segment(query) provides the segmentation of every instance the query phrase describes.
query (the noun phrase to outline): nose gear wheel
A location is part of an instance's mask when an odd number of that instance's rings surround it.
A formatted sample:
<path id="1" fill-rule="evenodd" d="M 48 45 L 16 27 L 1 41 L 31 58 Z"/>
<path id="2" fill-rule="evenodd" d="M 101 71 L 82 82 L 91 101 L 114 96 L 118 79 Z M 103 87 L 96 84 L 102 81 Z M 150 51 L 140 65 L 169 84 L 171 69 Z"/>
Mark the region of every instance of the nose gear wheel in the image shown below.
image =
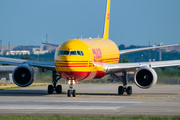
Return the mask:
<path id="1" fill-rule="evenodd" d="M 68 80 L 69 86 L 69 88 L 67 92 L 67 96 L 70 97 L 71 97 L 71 93 L 72 95 L 72 97 L 76 97 L 76 91 L 73 86 L 75 84 L 75 80 Z"/>

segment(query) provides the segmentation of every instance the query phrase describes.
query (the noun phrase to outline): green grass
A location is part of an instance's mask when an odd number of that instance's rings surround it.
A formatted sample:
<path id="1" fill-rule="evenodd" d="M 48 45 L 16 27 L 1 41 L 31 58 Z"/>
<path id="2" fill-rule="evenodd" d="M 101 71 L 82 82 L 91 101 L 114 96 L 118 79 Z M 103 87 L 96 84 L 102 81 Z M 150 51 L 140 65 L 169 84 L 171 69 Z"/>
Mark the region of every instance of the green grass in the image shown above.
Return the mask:
<path id="1" fill-rule="evenodd" d="M 106 117 L 102 116 L 98 117 L 98 116 L 93 117 L 81 116 L 62 116 L 58 115 L 50 116 L 40 116 L 24 115 L 26 116 L 22 115 L 23 116 L 19 115 L 12 115 L 6 116 L 8 115 L 2 115 L 4 116 L 0 116 L 0 120 L 180 120 L 180 117 L 153 117 L 143 116 L 127 117 Z"/>
<path id="2" fill-rule="evenodd" d="M 17 89 L 22 88 L 24 87 L 14 86 L 12 87 L 8 85 L 14 85 L 14 83 L 0 83 L 0 90 L 4 90 L 13 89 Z M 33 85 L 33 84 L 27 87 L 31 87 L 42 86 L 46 86 L 50 84 L 43 83 L 45 84 L 41 84 L 37 85 L 39 84 Z M 1 86 L 7 86 L 5 88 L 1 88 Z"/>

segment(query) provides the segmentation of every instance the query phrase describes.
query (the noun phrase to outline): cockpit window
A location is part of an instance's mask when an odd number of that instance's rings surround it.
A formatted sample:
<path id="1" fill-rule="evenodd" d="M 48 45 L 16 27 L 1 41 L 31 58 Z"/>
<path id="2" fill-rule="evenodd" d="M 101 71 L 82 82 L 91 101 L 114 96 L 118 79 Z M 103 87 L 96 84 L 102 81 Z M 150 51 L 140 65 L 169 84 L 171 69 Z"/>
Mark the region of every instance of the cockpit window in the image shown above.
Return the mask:
<path id="1" fill-rule="evenodd" d="M 76 54 L 81 55 L 81 52 L 79 51 L 76 52 L 78 53 Z"/>
<path id="2" fill-rule="evenodd" d="M 84 55 L 83 51 L 70 51 L 60 50 L 58 54 L 58 56 L 63 55 L 77 55 L 84 56 Z"/>
<path id="3" fill-rule="evenodd" d="M 71 51 L 64 51 L 63 55 L 69 55 L 69 52 Z"/>
<path id="4" fill-rule="evenodd" d="M 64 51 L 62 49 L 60 52 L 59 50 L 58 56 L 63 55 Z"/>
<path id="5" fill-rule="evenodd" d="M 77 55 L 76 51 L 70 51 L 70 55 Z"/>
<path id="6" fill-rule="evenodd" d="M 81 51 L 81 56 L 84 56 L 84 54 L 81 50 L 80 53 Z"/>

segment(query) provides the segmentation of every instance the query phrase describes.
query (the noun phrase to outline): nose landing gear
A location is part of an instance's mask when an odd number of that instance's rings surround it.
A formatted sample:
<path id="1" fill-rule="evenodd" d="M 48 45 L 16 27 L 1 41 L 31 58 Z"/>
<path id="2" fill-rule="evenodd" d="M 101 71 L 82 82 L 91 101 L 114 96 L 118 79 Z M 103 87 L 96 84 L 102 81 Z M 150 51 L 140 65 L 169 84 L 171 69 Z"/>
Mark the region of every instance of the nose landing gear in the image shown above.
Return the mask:
<path id="1" fill-rule="evenodd" d="M 70 97 L 71 97 L 71 93 L 74 98 L 76 95 L 76 91 L 73 87 L 74 83 L 75 85 L 75 80 L 68 80 L 69 88 L 67 92 L 67 96 Z"/>

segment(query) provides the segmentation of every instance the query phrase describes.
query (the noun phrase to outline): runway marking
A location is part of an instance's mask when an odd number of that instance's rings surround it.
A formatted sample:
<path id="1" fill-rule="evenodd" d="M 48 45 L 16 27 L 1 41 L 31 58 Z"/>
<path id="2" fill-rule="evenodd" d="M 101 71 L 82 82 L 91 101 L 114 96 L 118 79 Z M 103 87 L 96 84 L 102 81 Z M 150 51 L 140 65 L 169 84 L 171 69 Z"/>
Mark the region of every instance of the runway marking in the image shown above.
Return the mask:
<path id="1" fill-rule="evenodd" d="M 155 95 L 156 96 L 152 95 L 137 95 L 133 96 L 132 94 L 132 96 L 128 96 L 122 95 L 123 96 L 113 95 L 103 95 L 99 96 L 93 95 L 77 95 L 79 96 L 74 99 L 82 100 L 86 100 L 87 101 L 89 97 L 89 101 L 91 97 L 92 98 L 95 98 L 93 99 L 98 98 L 107 98 L 112 99 L 112 98 L 127 99 L 139 99 L 137 100 L 146 99 L 150 99 L 148 100 L 153 99 L 151 100 L 158 99 L 175 99 L 179 100 L 180 99 L 176 97 L 178 96 L 169 96 L 159 95 L 161 96 L 157 95 L 159 96 Z"/>
<path id="2" fill-rule="evenodd" d="M 76 96 L 78 95 L 75 96 L 77 97 L 72 97 L 73 99 L 84 100 L 88 100 L 88 99 L 76 98 L 81 95 Z"/>
<path id="3" fill-rule="evenodd" d="M 175 96 L 168 96 L 168 98 L 175 98 Z"/>
<path id="4" fill-rule="evenodd" d="M 145 97 L 145 95 L 139 95 L 136 97 Z"/>
<path id="5" fill-rule="evenodd" d="M 133 104 L 143 103 L 140 101 L 60 101 L 62 102 L 56 101 L 0 101 L 0 109 L 65 109 L 69 110 L 69 109 L 73 110 L 77 109 L 82 110 L 91 110 L 95 109 L 104 110 L 114 110 L 122 108 L 126 106 L 135 105 Z"/>

